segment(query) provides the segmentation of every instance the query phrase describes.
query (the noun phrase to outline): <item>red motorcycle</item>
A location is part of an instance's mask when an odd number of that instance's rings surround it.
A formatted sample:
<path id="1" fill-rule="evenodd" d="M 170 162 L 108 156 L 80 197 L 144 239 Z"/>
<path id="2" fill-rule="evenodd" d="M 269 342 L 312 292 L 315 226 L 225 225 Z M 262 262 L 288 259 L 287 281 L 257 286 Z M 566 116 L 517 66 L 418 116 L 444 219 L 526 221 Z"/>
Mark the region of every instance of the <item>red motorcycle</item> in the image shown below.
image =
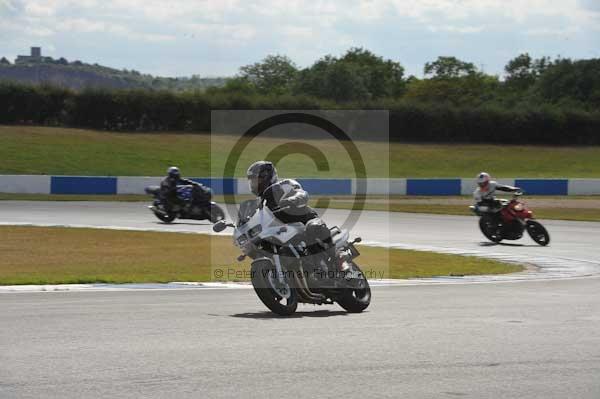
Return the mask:
<path id="1" fill-rule="evenodd" d="M 484 236 L 493 242 L 498 243 L 504 240 L 517 240 L 522 238 L 525 229 L 532 239 L 538 244 L 544 246 L 548 245 L 550 241 L 550 237 L 545 227 L 534 219 L 533 212 L 522 202 L 518 200 L 521 194 L 517 192 L 511 200 L 499 199 L 499 206 L 475 205 L 469 207 L 473 212 L 480 217 L 479 222 L 479 226 Z"/>

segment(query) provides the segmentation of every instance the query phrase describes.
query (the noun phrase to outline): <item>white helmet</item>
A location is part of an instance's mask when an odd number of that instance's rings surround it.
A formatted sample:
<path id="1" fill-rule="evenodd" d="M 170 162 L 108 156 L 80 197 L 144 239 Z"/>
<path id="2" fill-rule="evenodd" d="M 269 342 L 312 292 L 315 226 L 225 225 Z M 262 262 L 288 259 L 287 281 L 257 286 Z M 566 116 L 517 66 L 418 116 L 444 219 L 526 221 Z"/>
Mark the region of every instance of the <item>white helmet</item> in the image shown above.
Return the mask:
<path id="1" fill-rule="evenodd" d="M 477 177 L 476 180 L 479 187 L 484 187 L 488 185 L 491 179 L 489 174 L 485 172 L 481 172 Z"/>

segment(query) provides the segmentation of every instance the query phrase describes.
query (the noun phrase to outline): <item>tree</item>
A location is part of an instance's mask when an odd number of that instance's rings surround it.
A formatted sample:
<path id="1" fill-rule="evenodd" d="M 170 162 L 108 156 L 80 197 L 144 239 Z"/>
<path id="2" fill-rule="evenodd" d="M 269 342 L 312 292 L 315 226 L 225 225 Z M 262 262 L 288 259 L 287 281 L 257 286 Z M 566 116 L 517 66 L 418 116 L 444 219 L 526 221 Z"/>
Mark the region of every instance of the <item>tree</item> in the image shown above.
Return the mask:
<path id="1" fill-rule="evenodd" d="M 458 77 L 471 75 L 476 73 L 476 69 L 473 63 L 465 62 L 460 60 L 455 57 L 451 57 L 439 56 L 436 61 L 426 63 L 424 67 L 424 75 L 433 75 L 434 78 L 443 79 L 457 78 Z"/>
<path id="2" fill-rule="evenodd" d="M 67 65 L 69 64 L 67 60 L 63 57 L 59 58 L 56 62 L 58 64 L 63 65 Z"/>
<path id="3" fill-rule="evenodd" d="M 241 77 L 254 84 L 259 91 L 266 94 L 282 94 L 289 91 L 298 73 L 298 68 L 288 57 L 279 55 L 269 55 L 260 62 L 244 66 L 240 68 L 240 73 Z"/>
<path id="4" fill-rule="evenodd" d="M 529 88 L 552 63 L 549 57 L 544 57 L 534 60 L 528 53 L 524 53 L 509 61 L 505 67 L 506 77 L 506 83 L 511 87 L 521 90 L 525 90 Z"/>
<path id="5" fill-rule="evenodd" d="M 248 95 L 256 94 L 257 89 L 255 85 L 246 78 L 238 77 L 228 79 L 223 87 L 209 87 L 209 92 L 215 92 L 220 91 L 228 93 L 234 93 Z"/>
<path id="6" fill-rule="evenodd" d="M 536 82 L 532 89 L 536 96 L 542 101 L 575 106 L 576 107 L 581 106 L 593 109 L 600 107 L 600 58 L 574 61 L 570 59 L 563 59 L 557 60 L 547 67 Z"/>
<path id="7" fill-rule="evenodd" d="M 294 91 L 299 94 L 307 94 L 322 98 L 332 99 L 339 102 L 367 100 L 393 96 L 397 96 L 403 91 L 405 83 L 403 79 L 404 69 L 399 63 L 389 60 L 385 60 L 369 51 L 361 48 L 350 48 L 342 57 L 338 58 L 328 55 L 315 62 L 312 66 L 301 71 L 298 78 L 298 82 Z"/>
<path id="8" fill-rule="evenodd" d="M 416 100 L 423 103 L 440 104 L 449 104 L 457 106 L 478 106 L 493 99 L 498 91 L 500 84 L 497 76 L 491 76 L 480 73 L 475 73 L 471 75 L 446 79 L 422 79 L 424 80 L 413 79 L 408 83 L 405 98 L 411 100 Z"/>
<path id="9" fill-rule="evenodd" d="M 9 65 L 11 64 L 9 60 L 4 57 L 3 56 L 0 60 L 0 64 L 5 65 Z"/>

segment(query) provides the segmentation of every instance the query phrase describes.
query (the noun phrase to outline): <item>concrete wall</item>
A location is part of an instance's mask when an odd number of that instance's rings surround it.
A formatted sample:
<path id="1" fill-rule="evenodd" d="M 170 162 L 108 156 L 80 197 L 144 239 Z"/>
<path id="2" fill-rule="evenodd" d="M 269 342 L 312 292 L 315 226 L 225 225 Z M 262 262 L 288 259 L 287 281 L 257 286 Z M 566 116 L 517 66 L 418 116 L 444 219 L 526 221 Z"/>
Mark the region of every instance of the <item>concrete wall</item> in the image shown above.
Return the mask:
<path id="1" fill-rule="evenodd" d="M 460 195 L 470 195 L 475 188 L 475 182 L 473 178 L 465 179 L 410 179 L 399 178 L 387 179 L 380 178 L 366 179 L 321 179 L 301 178 L 297 180 L 313 195 L 348 195 L 365 192 L 372 195 Z M 143 194 L 146 186 L 159 184 L 163 177 L 127 177 L 67 176 L 0 175 L 0 193 L 62 194 Z M 499 183 L 520 186 L 529 195 L 600 195 L 600 179 L 499 179 Z M 249 194 L 247 179 L 215 178 L 195 178 L 193 179 L 211 187 L 215 194 Z"/>

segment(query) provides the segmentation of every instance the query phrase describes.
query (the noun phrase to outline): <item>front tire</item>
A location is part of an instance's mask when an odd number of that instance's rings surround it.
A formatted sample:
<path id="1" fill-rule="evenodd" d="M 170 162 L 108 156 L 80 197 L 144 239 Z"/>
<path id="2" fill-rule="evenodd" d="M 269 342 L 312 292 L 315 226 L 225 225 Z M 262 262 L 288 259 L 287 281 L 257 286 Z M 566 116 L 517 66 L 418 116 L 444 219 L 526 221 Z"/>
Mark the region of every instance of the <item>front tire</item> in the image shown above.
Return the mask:
<path id="1" fill-rule="evenodd" d="M 287 290 L 282 286 L 278 290 L 273 287 L 274 281 L 277 279 L 274 265 L 268 260 L 261 260 L 253 262 L 251 270 L 251 279 L 253 287 L 257 295 L 263 304 L 274 313 L 281 316 L 289 316 L 295 313 L 298 305 L 298 300 L 296 290 L 292 288 L 286 279 Z"/>
<path id="2" fill-rule="evenodd" d="M 210 207 L 210 220 L 213 224 L 225 218 L 224 212 L 220 206 L 216 204 L 211 204 Z"/>
<path id="3" fill-rule="evenodd" d="M 176 215 L 171 213 L 167 213 L 165 214 L 157 212 L 154 212 L 155 216 L 160 220 L 165 223 L 169 223 L 173 222 L 176 218 Z"/>
<path id="4" fill-rule="evenodd" d="M 371 293 L 370 286 L 367 279 L 357 264 L 353 262 L 352 265 L 353 271 L 359 273 L 360 276 L 357 283 L 359 287 L 355 288 L 349 288 L 345 289 L 341 297 L 337 301 L 339 305 L 349 313 L 359 313 L 365 310 L 370 305 L 371 297 Z"/>
<path id="5" fill-rule="evenodd" d="M 484 215 L 479 220 L 479 226 L 481 231 L 486 238 L 494 243 L 498 243 L 502 241 L 502 237 L 499 226 L 493 218 L 487 215 Z"/>
<path id="6" fill-rule="evenodd" d="M 538 244 L 542 246 L 547 246 L 550 242 L 550 238 L 549 234 L 543 225 L 536 221 L 528 220 L 526 226 L 528 233 L 533 240 Z"/>

